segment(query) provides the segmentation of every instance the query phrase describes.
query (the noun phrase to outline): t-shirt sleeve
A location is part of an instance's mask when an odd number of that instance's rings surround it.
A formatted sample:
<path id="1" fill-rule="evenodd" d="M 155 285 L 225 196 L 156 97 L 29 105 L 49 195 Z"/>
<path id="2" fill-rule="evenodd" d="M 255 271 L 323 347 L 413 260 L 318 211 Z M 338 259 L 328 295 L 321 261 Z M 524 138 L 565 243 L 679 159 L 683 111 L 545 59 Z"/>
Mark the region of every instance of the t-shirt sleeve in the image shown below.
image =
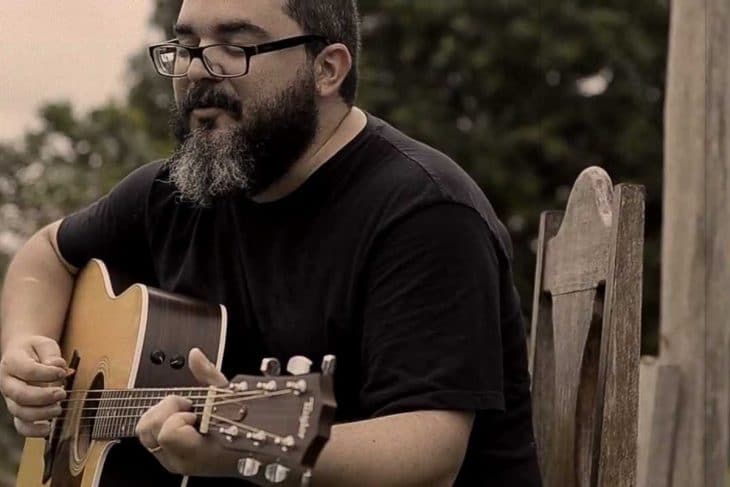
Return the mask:
<path id="1" fill-rule="evenodd" d="M 492 233 L 477 211 L 461 205 L 444 203 L 419 210 L 388 230 L 374 249 L 367 274 L 368 295 L 364 313 L 362 351 L 364 375 L 360 398 L 365 411 L 372 417 L 424 409 L 485 410 L 504 410 L 503 375 L 503 357 L 500 322 L 500 268 Z"/>
<path id="2" fill-rule="evenodd" d="M 147 202 L 152 183 L 160 167 L 160 162 L 145 165 L 135 170 L 111 190 L 108 194 L 86 207 L 65 218 L 60 225 L 58 233 L 58 247 L 63 258 L 76 267 L 81 267 L 92 258 L 97 258 L 114 268 L 131 272 L 141 261 L 147 262 L 149 255 L 146 233 L 146 218 Z"/>

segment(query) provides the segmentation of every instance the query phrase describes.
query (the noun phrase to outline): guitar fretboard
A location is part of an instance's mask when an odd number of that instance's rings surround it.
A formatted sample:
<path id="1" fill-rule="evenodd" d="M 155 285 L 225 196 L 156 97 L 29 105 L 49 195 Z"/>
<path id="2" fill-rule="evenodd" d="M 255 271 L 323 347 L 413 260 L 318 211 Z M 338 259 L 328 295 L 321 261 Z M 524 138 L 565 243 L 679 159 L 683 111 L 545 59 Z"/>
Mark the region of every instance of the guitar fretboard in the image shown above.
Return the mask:
<path id="1" fill-rule="evenodd" d="M 103 439 L 108 440 L 135 437 L 135 427 L 144 413 L 153 406 L 169 395 L 176 395 L 190 399 L 193 404 L 193 411 L 201 412 L 208 390 L 204 388 L 164 389 L 142 389 L 103 391 L 87 398 L 84 407 L 81 428 L 91 429 L 91 438 L 99 440 Z"/>

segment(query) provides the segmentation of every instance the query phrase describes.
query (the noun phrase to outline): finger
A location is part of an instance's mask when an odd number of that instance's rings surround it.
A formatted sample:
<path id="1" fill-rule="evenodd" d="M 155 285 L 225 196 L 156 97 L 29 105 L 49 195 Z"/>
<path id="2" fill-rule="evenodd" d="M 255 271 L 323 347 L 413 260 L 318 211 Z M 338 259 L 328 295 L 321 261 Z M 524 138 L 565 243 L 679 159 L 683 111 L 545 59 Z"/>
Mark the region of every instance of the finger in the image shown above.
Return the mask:
<path id="1" fill-rule="evenodd" d="M 50 432 L 50 424 L 48 421 L 32 422 L 24 421 L 18 418 L 14 418 L 14 425 L 17 432 L 21 435 L 27 437 L 46 437 Z"/>
<path id="2" fill-rule="evenodd" d="M 196 379 L 200 384 L 217 386 L 218 387 L 224 387 L 230 383 L 225 376 L 218 370 L 212 362 L 210 362 L 201 350 L 197 348 L 192 348 L 189 354 L 188 361 L 190 370 Z"/>
<path id="3" fill-rule="evenodd" d="M 11 399 L 6 399 L 7 409 L 11 415 L 21 420 L 30 422 L 37 421 L 45 421 L 61 415 L 62 409 L 59 403 L 50 406 L 40 407 L 23 407 L 19 405 Z"/>
<path id="4" fill-rule="evenodd" d="M 192 408 L 192 402 L 179 396 L 168 396 L 159 403 L 151 408 L 142 415 L 134 431 L 145 448 L 155 448 L 158 444 L 158 436 L 163 424 L 169 417 L 178 412 L 187 411 Z"/>
<path id="5" fill-rule="evenodd" d="M 30 385 L 12 376 L 4 376 L 0 384 L 0 389 L 5 397 L 14 401 L 19 405 L 23 407 L 32 406 L 49 406 L 57 402 L 66 398 L 66 391 L 57 387 L 41 387 Z"/>
<path id="6" fill-rule="evenodd" d="M 33 349 L 37 356 L 39 362 L 64 368 L 65 369 L 67 365 L 61 354 L 61 351 L 58 343 L 54 340 L 50 338 L 40 336 L 31 342 Z"/>
<path id="7" fill-rule="evenodd" d="M 200 434 L 195 427 L 197 417 L 194 413 L 184 412 L 180 412 L 172 415 L 165 421 L 160 430 L 157 440 L 164 450 L 184 456 L 188 452 L 200 451 L 204 438 Z"/>
<path id="8" fill-rule="evenodd" d="M 28 382 L 55 382 L 66 377 L 67 374 L 65 368 L 57 365 L 53 365 L 41 364 L 29 355 L 25 353 L 14 353 L 6 358 L 2 363 L 3 372 Z"/>

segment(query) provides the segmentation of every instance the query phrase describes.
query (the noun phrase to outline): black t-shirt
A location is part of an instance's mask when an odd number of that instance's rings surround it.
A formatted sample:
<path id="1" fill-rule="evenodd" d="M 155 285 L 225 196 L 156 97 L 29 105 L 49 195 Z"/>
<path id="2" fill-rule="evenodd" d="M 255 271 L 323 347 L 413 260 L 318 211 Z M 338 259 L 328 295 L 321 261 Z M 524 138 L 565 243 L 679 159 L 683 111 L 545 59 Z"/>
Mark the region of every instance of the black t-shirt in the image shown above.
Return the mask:
<path id="1" fill-rule="evenodd" d="M 338 421 L 351 421 L 416 410 L 448 409 L 476 411 L 475 422 L 457 485 L 539 486 L 532 426 L 524 328 L 511 273 L 511 242 L 480 188 L 450 158 L 408 137 L 377 118 L 369 115 L 366 128 L 293 193 L 273 203 L 257 204 L 239 193 L 219 199 L 208 209 L 195 208 L 180 201 L 161 161 L 138 168 L 101 200 L 63 220 L 58 237 L 61 254 L 77 267 L 95 256 L 162 289 L 226 305 L 230 323 L 222 369 L 227 376 L 257 373 L 262 357 L 278 357 L 284 364 L 291 355 L 306 355 L 317 364 L 326 353 L 338 356 L 335 383 Z"/>

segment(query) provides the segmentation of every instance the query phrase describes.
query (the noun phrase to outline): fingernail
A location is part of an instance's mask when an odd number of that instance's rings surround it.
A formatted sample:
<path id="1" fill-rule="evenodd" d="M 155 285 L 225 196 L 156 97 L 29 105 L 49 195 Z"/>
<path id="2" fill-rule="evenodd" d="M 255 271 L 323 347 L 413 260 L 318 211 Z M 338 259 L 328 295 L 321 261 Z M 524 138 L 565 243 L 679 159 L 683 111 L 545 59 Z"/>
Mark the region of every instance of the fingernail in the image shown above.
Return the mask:
<path id="1" fill-rule="evenodd" d="M 64 399 L 66 396 L 66 392 L 63 390 L 56 390 L 54 393 L 54 398 L 57 399 Z"/>

